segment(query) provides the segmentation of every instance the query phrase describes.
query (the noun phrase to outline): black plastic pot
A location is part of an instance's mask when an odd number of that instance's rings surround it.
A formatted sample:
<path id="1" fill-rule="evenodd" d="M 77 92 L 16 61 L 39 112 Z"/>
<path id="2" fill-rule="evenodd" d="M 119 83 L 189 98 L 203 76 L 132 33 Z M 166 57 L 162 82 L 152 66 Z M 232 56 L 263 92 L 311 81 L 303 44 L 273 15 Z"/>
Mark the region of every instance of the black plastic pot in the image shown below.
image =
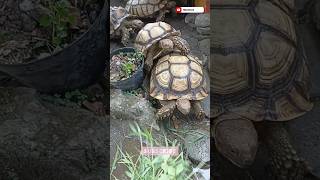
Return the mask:
<path id="1" fill-rule="evenodd" d="M 49 93 L 62 92 L 85 87 L 94 83 L 102 76 L 105 68 L 105 61 L 107 58 L 107 36 L 107 30 L 106 26 L 109 18 L 108 7 L 108 1 L 101 0 L 102 9 L 99 16 L 90 28 L 78 39 L 62 50 L 48 57 L 32 61 L 25 64 L 10 65 L 0 64 L 0 71 L 15 78 L 25 85 L 33 88 L 39 91 Z"/>
<path id="2" fill-rule="evenodd" d="M 142 84 L 144 77 L 143 66 L 144 68 L 144 61 L 143 61 L 138 69 L 132 76 L 127 79 L 115 82 L 110 82 L 111 87 L 118 89 L 125 90 L 133 90 L 139 88 Z M 137 51 L 133 48 L 129 47 L 123 47 L 125 48 L 121 48 L 114 51 L 110 54 L 110 58 L 111 58 L 115 55 L 122 53 L 134 52 Z"/>

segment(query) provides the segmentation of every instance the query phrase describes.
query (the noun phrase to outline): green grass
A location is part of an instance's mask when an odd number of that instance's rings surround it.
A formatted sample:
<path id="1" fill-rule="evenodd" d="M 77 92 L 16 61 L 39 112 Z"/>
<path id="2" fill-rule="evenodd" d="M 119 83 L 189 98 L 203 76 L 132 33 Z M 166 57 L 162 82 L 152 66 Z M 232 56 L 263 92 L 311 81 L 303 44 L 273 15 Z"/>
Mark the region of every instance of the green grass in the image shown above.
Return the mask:
<path id="1" fill-rule="evenodd" d="M 45 1 L 44 3 L 49 13 L 42 16 L 41 17 L 39 21 L 41 27 L 43 27 L 51 30 L 51 41 L 53 46 L 56 47 L 61 47 L 62 44 L 65 43 L 67 36 L 68 38 L 68 33 L 69 27 L 70 25 L 74 25 L 77 23 L 76 20 L 77 17 L 70 11 L 72 6 L 68 0 L 60 0 L 56 1 Z"/>
<path id="2" fill-rule="evenodd" d="M 76 89 L 78 90 L 70 91 L 66 92 L 62 94 L 58 94 L 50 95 L 42 94 L 41 98 L 46 101 L 49 102 L 50 102 L 56 105 L 60 105 L 65 106 L 71 103 L 75 103 L 76 105 L 81 106 L 83 101 L 87 100 L 88 98 L 88 96 L 82 92 L 83 91 Z"/>
<path id="3" fill-rule="evenodd" d="M 113 173 L 119 165 L 124 165 L 126 168 L 125 175 L 128 179 L 135 180 L 182 180 L 193 179 L 194 175 L 192 171 L 192 166 L 189 160 L 184 155 L 182 151 L 177 157 L 167 155 L 155 156 L 133 155 L 123 151 L 120 147 L 117 147 L 117 151 L 113 162 L 112 162 L 110 178 L 114 179 L 118 179 Z M 139 138 L 141 147 L 145 142 L 147 147 L 163 146 L 168 147 L 174 147 L 178 146 L 181 147 L 177 140 L 170 141 L 166 136 L 164 136 L 165 142 L 162 144 L 154 138 L 152 134 L 152 130 L 142 129 L 136 124 L 134 125 L 130 125 L 131 135 Z M 200 168 L 205 164 L 201 163 L 197 166 Z"/>
<path id="4" fill-rule="evenodd" d="M 128 78 L 131 77 L 141 64 L 142 61 L 144 57 L 142 53 L 140 52 L 129 52 L 127 53 L 120 53 L 119 56 L 128 58 L 127 59 L 127 61 L 122 63 L 121 66 L 121 70 L 126 74 L 124 75 Z"/>
<path id="5" fill-rule="evenodd" d="M 136 96 L 142 96 L 144 92 L 142 88 L 137 88 L 139 89 L 131 90 L 127 90 L 123 91 L 125 95 Z"/>

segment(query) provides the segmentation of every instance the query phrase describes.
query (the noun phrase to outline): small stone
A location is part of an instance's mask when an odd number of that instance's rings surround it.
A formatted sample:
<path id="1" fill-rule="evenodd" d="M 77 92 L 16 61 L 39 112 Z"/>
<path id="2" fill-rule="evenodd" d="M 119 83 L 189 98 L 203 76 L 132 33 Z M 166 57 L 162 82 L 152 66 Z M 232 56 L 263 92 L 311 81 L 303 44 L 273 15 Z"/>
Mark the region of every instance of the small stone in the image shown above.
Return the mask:
<path id="1" fill-rule="evenodd" d="M 36 58 L 38 59 L 42 59 L 47 57 L 51 55 L 48 53 L 42 53 Z"/>
<path id="2" fill-rule="evenodd" d="M 5 56 L 9 55 L 11 52 L 11 50 L 9 49 L 7 49 L 5 50 L 1 53 Z"/>
<path id="3" fill-rule="evenodd" d="M 197 37 L 198 41 L 200 41 L 206 39 L 210 39 L 210 34 L 206 35 L 203 34 L 199 34 Z"/>
<path id="4" fill-rule="evenodd" d="M 209 27 L 210 25 L 210 18 L 209 14 L 200 14 L 196 16 L 195 21 L 195 25 L 198 27 Z"/>
<path id="5" fill-rule="evenodd" d="M 187 14 L 185 18 L 185 23 L 189 24 L 193 24 L 194 26 L 195 22 L 196 14 Z"/>
<path id="6" fill-rule="evenodd" d="M 5 23 L 6 19 L 6 18 L 7 17 L 4 16 L 0 17 L 0 23 L 1 25 Z"/>
<path id="7" fill-rule="evenodd" d="M 19 4 L 19 8 L 23 11 L 29 11 L 33 9 L 34 7 L 33 3 L 29 0 L 24 0 Z"/>
<path id="8" fill-rule="evenodd" d="M 291 158 L 293 157 L 289 154 L 286 155 L 287 160 L 293 159 Z"/>
<path id="9" fill-rule="evenodd" d="M 288 169 L 292 167 L 292 162 L 290 161 L 286 161 L 284 164 L 285 168 Z"/>
<path id="10" fill-rule="evenodd" d="M 208 56 L 209 54 L 210 56 L 210 39 L 205 39 L 200 41 L 199 41 L 198 45 L 201 52 L 202 52 Z"/>
<path id="11" fill-rule="evenodd" d="M 24 15 L 22 16 L 23 26 L 24 31 L 28 32 L 32 32 L 36 27 L 36 22 L 29 18 L 28 16 Z"/>
<path id="12" fill-rule="evenodd" d="M 197 32 L 201 34 L 210 35 L 211 31 L 210 33 L 210 27 L 197 27 Z"/>

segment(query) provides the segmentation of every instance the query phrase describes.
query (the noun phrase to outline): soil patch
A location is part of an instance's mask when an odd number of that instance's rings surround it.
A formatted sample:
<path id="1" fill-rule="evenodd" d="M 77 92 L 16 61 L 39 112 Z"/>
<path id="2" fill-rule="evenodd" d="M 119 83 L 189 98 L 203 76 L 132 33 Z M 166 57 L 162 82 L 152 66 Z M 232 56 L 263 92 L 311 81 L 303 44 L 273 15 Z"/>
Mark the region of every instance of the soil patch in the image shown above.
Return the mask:
<path id="1" fill-rule="evenodd" d="M 43 57 L 49 56 L 61 50 L 73 42 L 87 30 L 98 16 L 103 5 L 97 1 L 86 1 L 64 0 L 53 1 L 45 0 L 5 0 L 0 2 L 0 63 L 5 64 L 18 64 L 30 62 L 31 60 L 45 58 Z"/>
<path id="2" fill-rule="evenodd" d="M 143 54 L 138 52 L 131 52 L 127 53 L 121 53 L 117 55 L 115 55 L 111 57 L 110 66 L 110 81 L 113 82 L 114 82 L 127 79 L 133 75 L 138 69 L 142 65 L 143 61 Z"/>

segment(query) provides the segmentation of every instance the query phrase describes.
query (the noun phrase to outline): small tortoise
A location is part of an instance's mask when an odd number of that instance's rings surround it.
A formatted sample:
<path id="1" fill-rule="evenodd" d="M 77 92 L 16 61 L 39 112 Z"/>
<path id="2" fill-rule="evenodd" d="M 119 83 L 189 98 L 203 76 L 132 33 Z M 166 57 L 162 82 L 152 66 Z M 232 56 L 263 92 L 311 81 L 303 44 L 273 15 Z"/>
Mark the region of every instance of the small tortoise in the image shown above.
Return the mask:
<path id="1" fill-rule="evenodd" d="M 212 25 L 210 76 L 211 117 L 213 118 L 213 134 L 218 151 L 237 166 L 244 168 L 252 164 L 255 158 L 258 146 L 258 139 L 266 143 L 271 157 L 270 166 L 277 179 L 303 179 L 304 175 L 310 172 L 306 162 L 299 157 L 291 144 L 289 135 L 281 122 L 293 120 L 311 110 L 313 106 L 309 99 L 309 71 L 302 47 L 296 33 L 292 14 L 290 10 L 294 1 L 288 0 L 283 1 L 253 0 L 237 0 L 229 1 L 213 0 L 211 17 L 211 21 L 216 22 Z"/>
<path id="2" fill-rule="evenodd" d="M 150 82 L 150 96 L 160 101 L 163 107 L 157 111 L 157 118 L 162 119 L 171 116 L 176 108 L 183 114 L 185 115 L 189 114 L 192 107 L 196 116 L 199 120 L 203 119 L 205 114 L 200 102 L 202 100 L 208 96 L 208 84 L 205 77 L 201 63 L 197 57 L 190 55 L 184 56 L 177 53 L 173 53 L 160 58 L 159 60 L 153 69 L 151 73 Z"/>
<path id="3" fill-rule="evenodd" d="M 140 20 L 133 18 L 135 17 L 131 15 L 122 7 L 111 7 L 110 10 L 110 37 L 113 39 L 121 36 L 121 40 L 122 44 L 126 46 L 130 37 L 130 35 L 132 32 L 140 30 L 143 27 L 144 23 Z"/>
<path id="4" fill-rule="evenodd" d="M 142 18 L 147 17 L 152 17 L 152 18 L 157 16 L 156 21 L 163 21 L 165 17 L 165 14 L 171 12 L 169 11 L 176 7 L 176 2 L 174 1 L 160 0 L 129 0 L 126 5 L 126 9 L 130 14 L 135 15 Z"/>
<path id="5" fill-rule="evenodd" d="M 179 51 L 183 55 L 187 55 L 190 51 L 190 47 L 187 41 L 181 38 L 181 32 L 176 30 L 170 25 L 164 22 L 157 22 L 153 23 L 149 23 L 144 26 L 139 32 L 136 38 L 134 46 L 137 50 L 141 51 L 146 57 L 145 64 L 146 64 L 146 68 L 150 70 L 153 64 L 153 60 L 167 53 L 174 51 Z"/>

